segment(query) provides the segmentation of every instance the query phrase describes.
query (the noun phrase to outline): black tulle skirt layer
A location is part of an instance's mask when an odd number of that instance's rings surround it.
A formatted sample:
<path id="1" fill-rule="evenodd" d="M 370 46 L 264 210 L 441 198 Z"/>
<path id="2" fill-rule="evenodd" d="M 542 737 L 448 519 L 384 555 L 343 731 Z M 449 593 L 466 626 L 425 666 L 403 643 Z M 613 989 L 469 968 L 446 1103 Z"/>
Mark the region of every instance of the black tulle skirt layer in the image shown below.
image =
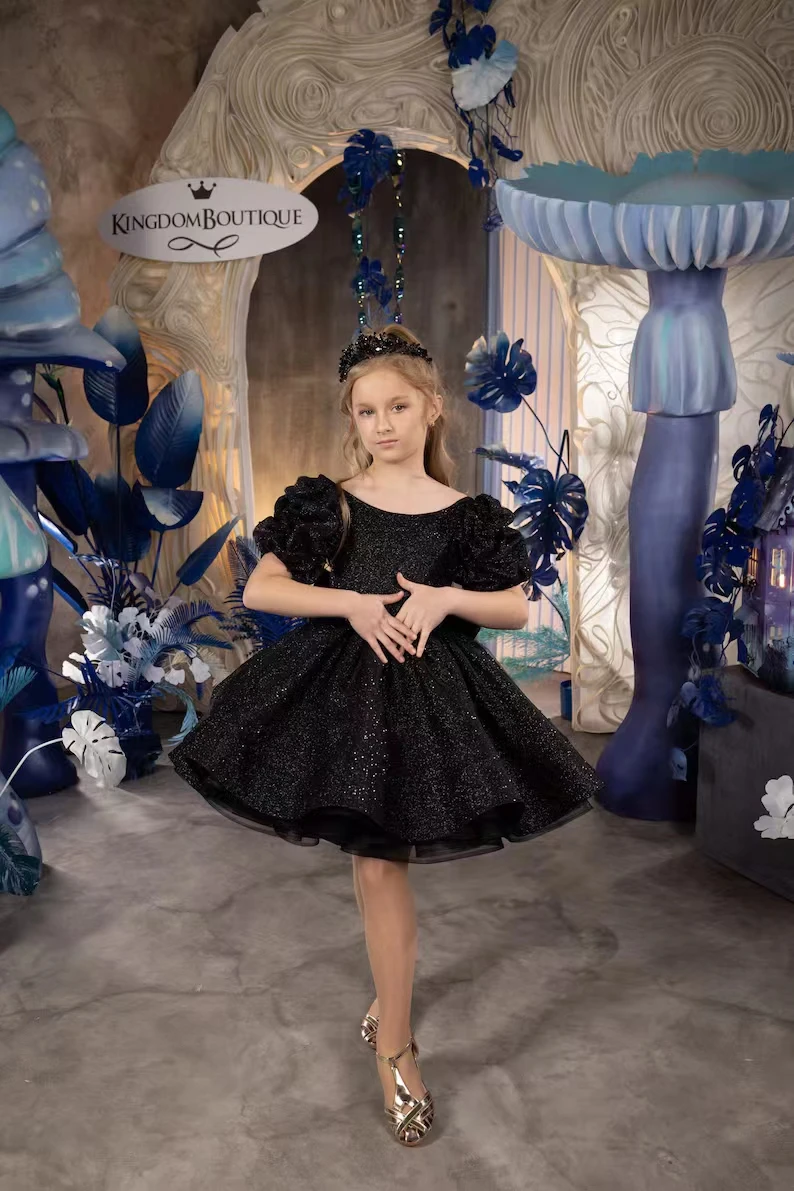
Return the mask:
<path id="1" fill-rule="evenodd" d="M 487 853 L 540 835 L 588 811 L 600 780 L 567 740 L 525 696 L 490 653 L 467 632 L 441 626 L 430 636 L 423 657 L 389 658 L 385 666 L 345 620 L 313 619 L 253 656 L 215 688 L 209 712 L 170 755 L 176 771 L 216 809 L 247 826 L 305 847 L 325 840 L 352 854 L 413 862 L 434 862 Z"/>

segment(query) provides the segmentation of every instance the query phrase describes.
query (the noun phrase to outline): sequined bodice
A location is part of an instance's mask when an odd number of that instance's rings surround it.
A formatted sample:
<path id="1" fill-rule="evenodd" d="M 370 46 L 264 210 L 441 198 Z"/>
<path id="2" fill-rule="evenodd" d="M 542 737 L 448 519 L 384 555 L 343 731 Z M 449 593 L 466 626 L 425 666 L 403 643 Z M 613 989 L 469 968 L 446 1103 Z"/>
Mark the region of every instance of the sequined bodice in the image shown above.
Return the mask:
<path id="1" fill-rule="evenodd" d="M 458 582 L 459 557 L 455 547 L 460 534 L 460 518 L 463 508 L 473 498 L 465 497 L 442 509 L 427 513 L 403 514 L 380 509 L 347 492 L 351 517 L 348 536 L 329 577 L 329 586 L 367 593 L 391 593 L 401 590 L 396 574 L 399 570 L 407 579 L 432 586 L 447 586 Z M 438 627 L 462 631 L 473 638 L 479 630 L 478 625 L 451 615 Z M 385 607 L 393 616 L 399 610 L 400 601 Z"/>

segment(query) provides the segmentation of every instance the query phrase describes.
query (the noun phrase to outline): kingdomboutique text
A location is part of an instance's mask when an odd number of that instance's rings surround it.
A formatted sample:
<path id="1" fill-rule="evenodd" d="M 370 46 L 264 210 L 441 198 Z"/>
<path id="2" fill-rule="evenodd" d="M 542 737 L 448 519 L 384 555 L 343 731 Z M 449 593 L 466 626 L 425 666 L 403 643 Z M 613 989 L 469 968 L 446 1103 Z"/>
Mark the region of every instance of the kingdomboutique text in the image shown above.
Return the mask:
<path id="1" fill-rule="evenodd" d="M 268 209 L 245 209 L 230 211 L 223 210 L 215 211 L 211 208 L 204 208 L 194 212 L 154 213 L 142 215 L 113 214 L 112 235 L 123 235 L 136 230 L 156 230 L 180 228 L 207 230 L 226 227 L 250 227 L 269 226 L 283 228 L 301 225 L 303 212 L 300 208 L 282 210 Z"/>

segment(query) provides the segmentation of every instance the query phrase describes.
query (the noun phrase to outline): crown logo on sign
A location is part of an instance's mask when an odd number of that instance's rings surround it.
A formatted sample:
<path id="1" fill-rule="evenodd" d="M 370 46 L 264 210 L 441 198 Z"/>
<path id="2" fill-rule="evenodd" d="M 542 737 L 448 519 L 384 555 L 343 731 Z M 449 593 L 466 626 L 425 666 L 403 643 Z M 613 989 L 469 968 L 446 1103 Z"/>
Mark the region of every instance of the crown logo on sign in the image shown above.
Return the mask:
<path id="1" fill-rule="evenodd" d="M 191 184 L 187 184 L 195 200 L 200 200 L 207 199 L 211 197 L 212 192 L 218 183 L 212 183 L 212 189 L 206 188 L 202 180 L 197 188 L 194 188 Z"/>

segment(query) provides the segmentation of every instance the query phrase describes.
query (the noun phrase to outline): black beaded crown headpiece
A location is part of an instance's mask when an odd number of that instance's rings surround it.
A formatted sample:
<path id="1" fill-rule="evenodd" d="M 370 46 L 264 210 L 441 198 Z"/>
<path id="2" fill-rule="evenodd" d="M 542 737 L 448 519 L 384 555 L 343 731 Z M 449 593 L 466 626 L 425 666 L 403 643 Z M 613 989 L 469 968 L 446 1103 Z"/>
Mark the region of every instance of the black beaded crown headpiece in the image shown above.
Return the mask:
<path id="1" fill-rule="evenodd" d="M 366 334 L 362 333 L 343 351 L 339 364 L 339 381 L 344 382 L 353 366 L 365 360 L 388 354 L 398 354 L 422 358 L 432 364 L 432 358 L 423 346 L 409 342 L 396 335 L 389 333 L 380 333 Z"/>

